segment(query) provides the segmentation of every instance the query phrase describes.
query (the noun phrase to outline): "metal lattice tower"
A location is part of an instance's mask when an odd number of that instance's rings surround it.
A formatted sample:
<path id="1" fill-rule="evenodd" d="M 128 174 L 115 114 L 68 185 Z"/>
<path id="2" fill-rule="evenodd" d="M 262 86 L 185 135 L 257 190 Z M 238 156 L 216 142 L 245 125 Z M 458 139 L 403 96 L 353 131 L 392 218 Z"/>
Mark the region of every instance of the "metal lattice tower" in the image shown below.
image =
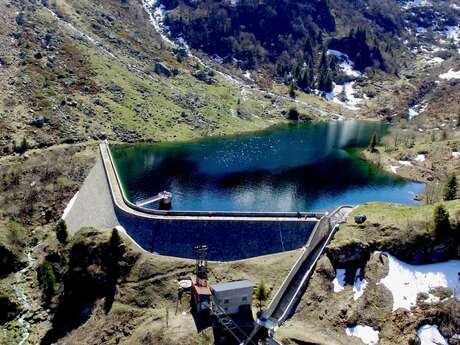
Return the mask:
<path id="1" fill-rule="evenodd" d="M 195 271 L 196 277 L 200 280 L 207 280 L 208 274 L 208 268 L 207 253 L 208 249 L 207 245 L 197 245 L 196 247 L 195 245 L 196 264 Z"/>

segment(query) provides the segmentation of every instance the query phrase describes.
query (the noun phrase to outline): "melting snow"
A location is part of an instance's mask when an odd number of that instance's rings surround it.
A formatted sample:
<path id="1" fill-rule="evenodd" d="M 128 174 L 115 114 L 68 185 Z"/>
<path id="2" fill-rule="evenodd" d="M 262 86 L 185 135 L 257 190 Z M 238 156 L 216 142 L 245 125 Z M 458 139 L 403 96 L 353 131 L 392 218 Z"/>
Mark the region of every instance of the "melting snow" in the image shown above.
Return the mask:
<path id="1" fill-rule="evenodd" d="M 357 105 L 362 102 L 362 99 L 355 97 L 355 91 L 353 88 L 355 81 L 351 82 L 348 82 L 343 85 L 338 85 L 334 83 L 334 88 L 332 92 L 326 94 L 326 99 L 331 100 L 348 108 L 352 110 L 356 110 L 358 109 Z"/>
<path id="2" fill-rule="evenodd" d="M 349 58 L 347 54 L 341 52 L 336 50 L 329 49 L 327 52 L 328 55 L 332 55 L 335 56 L 341 61 L 339 65 L 342 71 L 348 76 L 355 77 L 359 77 L 363 74 L 359 71 L 354 69 L 354 62 Z"/>
<path id="3" fill-rule="evenodd" d="M 75 195 L 74 195 L 66 206 L 64 211 L 62 215 L 62 219 L 65 219 L 68 214 L 72 208 L 78 196 L 79 192 L 77 191 Z"/>
<path id="4" fill-rule="evenodd" d="M 353 299 L 356 300 L 362 296 L 368 283 L 365 279 L 360 279 L 360 269 L 357 269 L 356 276 L 354 281 L 353 290 Z M 333 291 L 336 293 L 343 291 L 345 287 L 345 277 L 346 269 L 336 269 L 336 277 L 333 281 Z"/>
<path id="5" fill-rule="evenodd" d="M 341 291 L 344 290 L 345 282 L 345 269 L 337 269 L 336 272 L 336 278 L 334 278 L 333 282 L 334 292 L 336 292 L 336 293 Z"/>
<path id="6" fill-rule="evenodd" d="M 410 310 L 411 306 L 415 306 L 417 294 L 422 292 L 427 293 L 434 287 L 444 287 L 449 288 L 456 292 L 456 297 L 460 298 L 460 289 L 458 274 L 460 271 L 460 260 L 452 260 L 442 263 L 422 265 L 411 265 L 403 262 L 388 254 L 387 254 L 389 261 L 389 274 L 379 282 L 383 284 L 392 292 L 393 298 L 393 310 L 400 308 L 405 308 Z"/>
<path id="7" fill-rule="evenodd" d="M 447 39 L 450 40 L 454 41 L 456 43 L 460 41 L 460 27 L 458 26 L 447 26 L 445 29 L 444 33 Z"/>
<path id="8" fill-rule="evenodd" d="M 460 152 L 452 152 L 452 157 L 456 158 L 460 158 Z"/>
<path id="9" fill-rule="evenodd" d="M 455 71 L 452 70 L 454 69 L 450 69 L 449 71 L 443 74 L 440 74 L 439 77 L 441 79 L 449 80 L 452 79 L 460 79 L 460 71 L 455 72 Z"/>
<path id="10" fill-rule="evenodd" d="M 399 163 L 404 166 L 412 166 L 412 163 L 410 161 L 406 161 L 400 160 Z"/>
<path id="11" fill-rule="evenodd" d="M 414 159 L 417 161 L 421 162 L 425 161 L 426 158 L 424 154 L 418 154 L 416 158 Z"/>
<path id="12" fill-rule="evenodd" d="M 360 338 L 365 344 L 370 345 L 374 345 L 378 344 L 379 338 L 379 331 L 374 330 L 373 328 L 369 326 L 364 326 L 358 325 L 354 327 L 347 327 L 346 329 L 346 333 L 348 336 L 352 336 Z"/>
<path id="13" fill-rule="evenodd" d="M 412 119 L 425 111 L 427 107 L 427 105 L 426 103 L 422 103 L 420 104 L 416 104 L 413 106 L 409 108 L 408 114 L 409 120 L 413 120 Z"/>
<path id="14" fill-rule="evenodd" d="M 438 64 L 443 62 L 444 60 L 443 58 L 439 57 L 433 57 L 433 58 L 427 61 L 428 63 L 433 64 Z"/>
<path id="15" fill-rule="evenodd" d="M 355 282 L 354 280 L 353 293 L 354 291 L 353 299 L 356 300 L 363 295 L 363 294 L 368 283 L 365 279 L 361 279 L 360 276 L 360 269 L 358 269 L 356 275 Z"/>
<path id="16" fill-rule="evenodd" d="M 417 334 L 421 342 L 420 345 L 448 345 L 447 341 L 445 339 L 440 333 L 437 325 L 424 325 L 418 329 Z"/>
<path id="17" fill-rule="evenodd" d="M 246 70 L 244 74 L 243 74 L 246 79 L 253 81 L 251 74 L 252 73 L 248 70 Z"/>

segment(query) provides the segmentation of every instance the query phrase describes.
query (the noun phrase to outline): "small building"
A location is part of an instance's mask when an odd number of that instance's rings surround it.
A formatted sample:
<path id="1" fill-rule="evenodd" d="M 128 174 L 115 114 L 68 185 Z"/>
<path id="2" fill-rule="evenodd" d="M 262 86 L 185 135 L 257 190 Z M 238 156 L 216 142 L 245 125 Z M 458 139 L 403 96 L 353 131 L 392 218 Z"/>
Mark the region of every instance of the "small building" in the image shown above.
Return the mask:
<path id="1" fill-rule="evenodd" d="M 208 286 L 207 281 L 193 276 L 192 281 L 191 289 L 193 300 L 193 302 L 197 312 L 200 313 L 205 311 L 209 311 L 210 307 L 211 292 Z"/>
<path id="2" fill-rule="evenodd" d="M 211 285 L 211 290 L 213 302 L 215 304 L 224 310 L 228 314 L 234 314 L 242 312 L 246 312 L 251 310 L 253 292 L 256 285 L 254 282 L 247 280 L 241 280 L 232 282 L 220 283 Z"/>

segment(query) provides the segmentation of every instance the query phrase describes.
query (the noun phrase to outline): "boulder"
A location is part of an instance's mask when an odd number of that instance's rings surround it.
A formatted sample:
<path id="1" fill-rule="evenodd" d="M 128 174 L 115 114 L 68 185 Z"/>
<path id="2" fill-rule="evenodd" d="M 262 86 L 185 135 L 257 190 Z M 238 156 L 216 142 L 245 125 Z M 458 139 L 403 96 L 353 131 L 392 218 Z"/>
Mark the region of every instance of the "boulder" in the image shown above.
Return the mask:
<path id="1" fill-rule="evenodd" d="M 163 64 L 158 62 L 156 64 L 155 62 L 154 70 L 156 74 L 161 75 L 167 77 L 171 77 L 173 74 L 171 70 Z"/>
<path id="2" fill-rule="evenodd" d="M 37 117 L 39 118 L 34 118 L 30 123 L 30 125 L 39 128 L 41 128 L 46 124 L 47 120 L 46 118 L 42 117 Z"/>
<path id="3" fill-rule="evenodd" d="M 358 224 L 363 224 L 367 219 L 368 218 L 364 215 L 356 215 L 354 218 L 355 223 Z"/>

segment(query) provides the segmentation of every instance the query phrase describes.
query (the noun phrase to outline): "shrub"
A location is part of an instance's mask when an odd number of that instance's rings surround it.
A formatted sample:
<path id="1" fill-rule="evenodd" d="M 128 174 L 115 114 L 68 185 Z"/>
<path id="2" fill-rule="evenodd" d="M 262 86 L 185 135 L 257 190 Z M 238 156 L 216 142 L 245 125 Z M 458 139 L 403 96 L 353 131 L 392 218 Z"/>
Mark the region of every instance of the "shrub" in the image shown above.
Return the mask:
<path id="1" fill-rule="evenodd" d="M 52 264 L 48 261 L 46 259 L 38 269 L 38 280 L 44 294 L 46 302 L 49 303 L 51 299 L 57 292 L 58 286 L 56 278 Z"/>
<path id="2" fill-rule="evenodd" d="M 296 107 L 292 106 L 294 107 L 289 108 L 288 113 L 288 119 L 294 121 L 298 121 L 299 119 L 299 113 Z"/>
<path id="3" fill-rule="evenodd" d="M 59 242 L 63 244 L 66 244 L 68 240 L 68 237 L 67 226 L 64 220 L 62 219 L 58 221 L 54 229 L 56 233 L 56 236 Z"/>
<path id="4" fill-rule="evenodd" d="M 444 193 L 443 197 L 445 201 L 453 200 L 456 199 L 457 195 L 457 179 L 455 174 L 451 174 L 449 177 L 444 189 Z"/>
<path id="5" fill-rule="evenodd" d="M 436 206 L 434 210 L 433 221 L 434 219 L 434 228 L 436 232 L 440 234 L 444 234 L 449 233 L 450 229 L 451 231 L 451 226 L 449 218 L 449 214 L 447 210 L 444 205 L 440 204 L 440 205 Z"/>
<path id="6" fill-rule="evenodd" d="M 24 136 L 19 144 L 19 145 L 15 143 L 14 148 L 15 152 L 17 152 L 21 154 L 25 153 L 30 147 L 30 146 L 26 138 Z"/>

